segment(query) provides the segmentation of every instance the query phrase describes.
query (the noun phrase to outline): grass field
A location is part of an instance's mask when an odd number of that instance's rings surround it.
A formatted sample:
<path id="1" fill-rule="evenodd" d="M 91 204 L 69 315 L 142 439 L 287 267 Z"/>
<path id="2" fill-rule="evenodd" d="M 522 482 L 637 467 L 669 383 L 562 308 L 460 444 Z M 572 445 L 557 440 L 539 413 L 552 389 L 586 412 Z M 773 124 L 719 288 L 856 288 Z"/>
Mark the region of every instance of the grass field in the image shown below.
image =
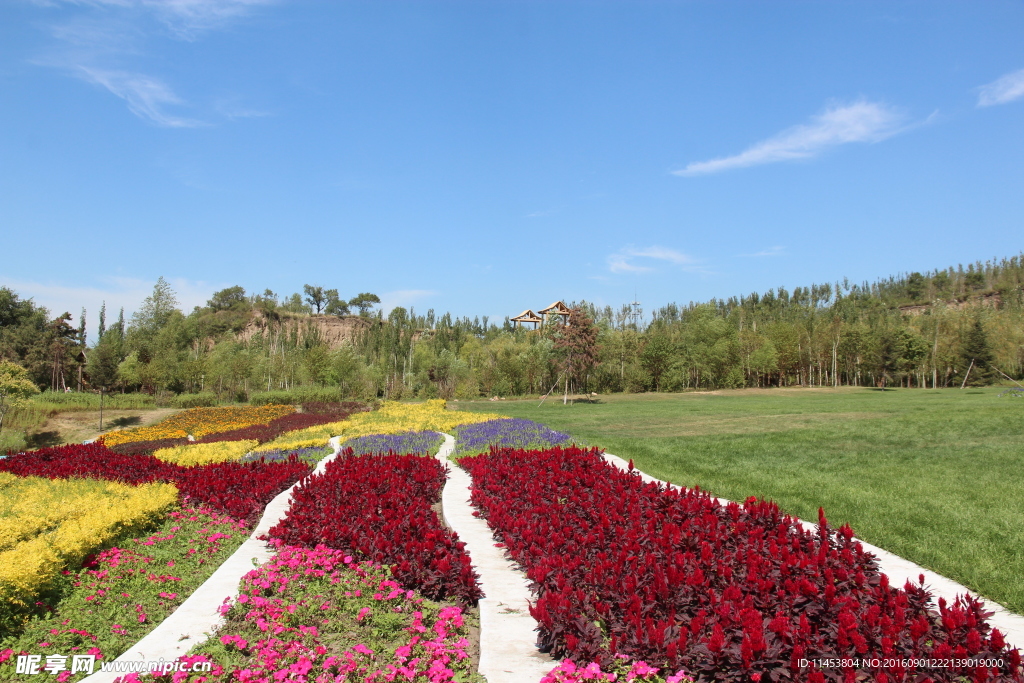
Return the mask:
<path id="1" fill-rule="evenodd" d="M 787 512 L 813 522 L 821 505 L 834 526 L 849 522 L 858 537 L 951 578 L 1018 613 L 1024 613 L 1024 400 L 997 396 L 999 389 L 942 390 L 848 388 L 747 390 L 678 394 L 615 395 L 566 406 L 558 399 L 538 407 L 538 401 L 459 402 L 458 409 L 477 409 L 533 419 L 635 462 L 638 468 L 660 479 L 687 486 L 697 486 L 737 502 L 751 496 L 774 500 Z"/>

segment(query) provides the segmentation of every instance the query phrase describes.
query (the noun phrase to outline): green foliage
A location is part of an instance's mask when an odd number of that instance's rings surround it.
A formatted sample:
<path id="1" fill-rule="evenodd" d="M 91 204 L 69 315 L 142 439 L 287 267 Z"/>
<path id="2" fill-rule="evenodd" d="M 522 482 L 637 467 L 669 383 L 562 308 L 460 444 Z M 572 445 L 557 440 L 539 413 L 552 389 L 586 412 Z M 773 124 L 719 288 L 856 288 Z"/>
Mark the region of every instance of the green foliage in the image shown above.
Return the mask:
<path id="1" fill-rule="evenodd" d="M 216 292 L 206 306 L 183 315 L 168 284 L 162 278 L 127 327 L 123 318 L 102 332 L 99 345 L 90 351 L 85 387 L 107 387 L 156 395 L 212 393 L 220 400 L 244 400 L 257 392 L 292 391 L 307 385 L 321 386 L 343 398 L 466 398 L 546 394 L 571 364 L 570 381 L 573 392 L 623 392 L 710 390 L 733 387 L 853 386 L 958 387 L 979 349 L 983 368 L 971 368 L 971 381 L 990 381 L 1001 373 L 1024 378 L 1024 263 L 1016 257 L 1002 261 L 907 275 L 859 285 L 843 282 L 773 290 L 701 303 L 669 304 L 653 312 L 652 320 L 634 317 L 631 307 L 599 309 L 584 301 L 573 305 L 589 319 L 587 353 L 567 350 L 568 337 L 553 320 L 537 331 L 490 324 L 489 320 L 395 307 L 386 317 L 374 309 L 380 298 L 366 291 L 346 302 L 332 289 L 306 284 L 308 305 L 295 293 L 279 304 L 273 291 L 249 297 L 239 285 Z M 81 327 L 71 328 L 66 315 L 53 320 L 46 311 L 0 287 L 0 348 L 0 357 L 16 360 L 40 388 L 75 384 Z M 362 315 L 338 321 L 311 317 L 313 311 L 342 314 L 349 305 Z M 976 318 L 981 319 L 985 346 L 969 333 Z M 97 366 L 108 366 L 117 363 L 116 379 L 111 383 Z"/>
<path id="2" fill-rule="evenodd" d="M 966 378 L 966 384 L 970 386 L 985 386 L 993 383 L 996 377 L 993 354 L 989 345 L 988 338 L 980 318 L 976 318 L 971 325 L 966 333 L 961 356 L 961 362 L 965 368 L 965 374 L 970 370 Z"/>
<path id="3" fill-rule="evenodd" d="M 776 501 L 785 512 L 813 521 L 822 505 L 834 526 L 850 523 L 858 537 L 955 580 L 1021 614 L 1024 609 L 1024 509 L 1019 502 L 1024 485 L 1024 413 L 1016 400 L 998 399 L 998 388 L 963 391 L 877 390 L 873 388 L 843 388 L 811 391 L 787 390 L 608 396 L 597 403 L 562 406 L 561 402 L 509 401 L 501 403 L 501 413 L 536 421 L 634 462 L 641 471 L 680 485 L 694 486 L 736 502 L 752 496 Z M 462 410 L 492 411 L 494 403 L 459 404 Z"/>
<path id="4" fill-rule="evenodd" d="M 0 432 L 2 430 L 4 418 L 11 409 L 24 405 L 29 397 L 40 392 L 34 383 L 30 380 L 26 369 L 12 362 L 0 360 Z"/>
<path id="5" fill-rule="evenodd" d="M 250 405 L 258 406 L 275 404 L 284 405 L 295 405 L 305 403 L 334 403 L 346 400 L 350 397 L 338 388 L 330 387 L 302 386 L 287 390 L 264 391 L 251 394 L 249 398 Z"/>
<path id="6" fill-rule="evenodd" d="M 88 354 L 87 371 L 89 379 L 91 385 L 107 390 L 115 384 L 118 378 L 118 360 L 114 343 L 108 339 L 99 343 L 96 347 L 90 350 Z"/>
<path id="7" fill-rule="evenodd" d="M 373 293 L 363 292 L 354 297 L 348 301 L 348 306 L 358 309 L 360 316 L 367 316 L 374 305 L 381 303 L 379 297 Z"/>
<path id="8" fill-rule="evenodd" d="M 207 392 L 203 393 L 191 394 L 182 394 L 175 396 L 170 399 L 170 404 L 172 407 L 186 409 L 186 408 L 209 407 L 219 406 L 221 402 L 215 394 Z"/>
<path id="9" fill-rule="evenodd" d="M 246 296 L 244 288 L 240 286 L 233 286 L 214 293 L 211 298 L 207 303 L 207 306 L 214 311 L 230 310 L 234 309 L 249 310 L 251 305 Z"/>

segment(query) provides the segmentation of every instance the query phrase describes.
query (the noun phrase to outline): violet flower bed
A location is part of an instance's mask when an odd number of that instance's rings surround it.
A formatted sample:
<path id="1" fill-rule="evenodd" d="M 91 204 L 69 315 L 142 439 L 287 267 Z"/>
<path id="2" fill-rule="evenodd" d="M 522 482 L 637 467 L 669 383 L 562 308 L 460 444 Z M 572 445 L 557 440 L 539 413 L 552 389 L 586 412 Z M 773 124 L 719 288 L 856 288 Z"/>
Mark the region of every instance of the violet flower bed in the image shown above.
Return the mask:
<path id="1" fill-rule="evenodd" d="M 392 452 L 398 454 L 420 453 L 428 455 L 435 455 L 443 442 L 443 436 L 437 432 L 429 431 L 421 432 L 406 432 L 394 434 L 379 434 L 357 437 L 342 443 L 343 448 L 352 448 L 355 454 L 386 454 Z"/>
<path id="2" fill-rule="evenodd" d="M 503 418 L 459 427 L 456 431 L 456 449 L 453 455 L 456 459 L 469 455 L 488 452 L 491 447 L 527 450 L 541 450 L 561 445 L 566 447 L 575 441 L 569 434 L 553 430 L 542 424 L 525 419 L 515 418 Z"/>

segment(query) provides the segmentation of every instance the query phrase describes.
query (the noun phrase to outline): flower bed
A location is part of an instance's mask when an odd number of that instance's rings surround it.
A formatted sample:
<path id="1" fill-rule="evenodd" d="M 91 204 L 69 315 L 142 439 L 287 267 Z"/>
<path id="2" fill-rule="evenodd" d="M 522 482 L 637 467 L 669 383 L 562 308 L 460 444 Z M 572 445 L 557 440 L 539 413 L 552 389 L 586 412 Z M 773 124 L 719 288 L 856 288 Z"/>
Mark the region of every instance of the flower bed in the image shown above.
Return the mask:
<path id="1" fill-rule="evenodd" d="M 445 400 L 431 400 L 421 404 L 405 404 L 385 401 L 377 411 L 354 414 L 345 420 L 290 433 L 259 447 L 257 451 L 267 451 L 323 445 L 333 436 L 341 436 L 347 439 L 376 434 L 392 434 L 411 431 L 418 432 L 426 431 L 447 432 L 459 425 L 495 419 L 502 416 L 493 414 L 446 410 Z"/>
<path id="2" fill-rule="evenodd" d="M 188 467 L 162 461 L 152 456 L 119 454 L 111 451 L 102 444 L 85 444 L 41 449 L 0 460 L 0 470 L 23 476 L 39 476 L 55 479 L 74 477 L 98 478 L 132 484 L 166 481 L 176 485 L 180 494 L 208 504 L 216 510 L 248 522 L 257 520 L 271 499 L 310 471 L 310 465 L 294 459 L 282 462 L 227 462 Z"/>
<path id="3" fill-rule="evenodd" d="M 626 655 L 616 655 L 611 666 L 605 669 L 593 662 L 584 666 L 577 666 L 571 659 L 565 659 L 547 675 L 541 679 L 540 683 L 581 683 L 585 681 L 616 681 L 662 683 L 693 683 L 693 679 L 681 670 L 675 673 L 668 674 L 664 677 L 660 676 L 661 670 L 642 661 L 632 661 Z"/>
<path id="4" fill-rule="evenodd" d="M 456 442 L 455 459 L 468 455 L 487 452 L 492 446 L 500 448 L 514 448 L 526 450 L 549 448 L 560 445 L 569 445 L 573 440 L 568 434 L 552 430 L 544 425 L 526 419 L 514 418 L 501 418 L 458 427 L 455 431 Z"/>
<path id="5" fill-rule="evenodd" d="M 259 443 L 255 440 L 243 440 L 239 441 L 226 441 L 192 444 L 160 449 L 153 452 L 152 456 L 163 461 L 178 464 L 187 467 L 214 463 L 240 460 L 247 453 Z"/>
<path id="6" fill-rule="evenodd" d="M 244 577 L 239 597 L 222 608 L 228 620 L 213 638 L 183 660 L 214 662 L 213 672 L 200 674 L 168 674 L 154 678 L 158 681 L 313 681 L 416 681 L 483 683 L 474 671 L 468 650 L 467 628 L 461 608 L 434 603 L 406 590 L 388 576 L 387 571 L 369 563 L 358 564 L 343 552 L 320 547 L 313 549 L 283 546 L 278 541 L 279 551 L 271 561 Z M 134 673 L 125 678 L 126 682 L 141 680 Z"/>
<path id="7" fill-rule="evenodd" d="M 293 494 L 292 504 L 285 518 L 270 531 L 270 536 L 291 545 L 310 547 L 322 544 L 361 558 L 388 565 L 398 582 L 433 599 L 455 598 L 465 604 L 475 604 L 481 593 L 463 545 L 452 531 L 443 526 L 431 506 L 438 501 L 447 474 L 438 460 L 411 455 L 341 457 L 328 463 L 323 474 L 310 476 Z"/>
<path id="8" fill-rule="evenodd" d="M 329 447 L 306 447 L 306 448 L 248 453 L 241 460 L 241 462 L 254 462 L 259 461 L 274 462 L 287 461 L 289 457 L 293 456 L 300 461 L 308 464 L 314 466 L 321 460 L 332 453 L 333 449 Z"/>
<path id="9" fill-rule="evenodd" d="M 99 437 L 106 445 L 111 446 L 134 441 L 146 441 L 182 438 L 190 435 L 197 438 L 210 434 L 229 431 L 266 423 L 294 412 L 294 406 L 274 405 L 256 407 L 220 407 L 196 408 L 182 411 L 155 425 L 109 432 Z"/>
<path id="10" fill-rule="evenodd" d="M 530 610 L 540 625 L 540 641 L 556 655 L 609 666 L 617 652 L 670 668 L 683 667 L 701 681 L 797 680 L 815 682 L 870 679 L 882 682 L 930 680 L 1021 680 L 1019 651 L 1007 649 L 999 632 L 989 627 L 979 603 L 967 597 L 950 606 L 941 601 L 939 615 L 926 609 L 928 594 L 922 586 L 891 587 L 847 526 L 832 531 L 822 516 L 819 531 L 810 533 L 770 502 L 753 500 L 724 507 L 699 490 L 667 490 L 607 464 L 597 451 L 574 448 L 539 451 L 501 450 L 461 460 L 473 478 L 473 499 L 514 559 L 526 568 L 538 600 Z M 914 663 L 923 660 L 964 660 L 1002 660 L 1001 667 L 963 666 L 932 668 Z M 840 658 L 863 661 L 871 656 L 879 665 L 817 670 L 813 660 Z"/>
<path id="11" fill-rule="evenodd" d="M 211 434 L 197 440 L 201 443 L 207 443 L 219 441 L 248 440 L 255 440 L 262 444 L 271 441 L 286 433 L 343 420 L 354 412 L 361 412 L 366 410 L 365 405 L 352 402 L 342 407 L 339 403 L 339 408 L 332 412 L 294 413 L 277 418 L 266 424 L 253 425 L 239 429 Z"/>
<path id="12" fill-rule="evenodd" d="M 38 599 L 55 588 L 61 571 L 70 566 L 77 566 L 86 555 L 135 530 L 141 530 L 157 524 L 167 509 L 176 504 L 179 495 L 173 485 L 159 483 L 131 486 L 112 482 L 81 480 L 53 480 L 36 477 L 23 478 L 0 473 L 0 636 L 16 629 Z"/>
<path id="13" fill-rule="evenodd" d="M 151 455 L 159 449 L 170 448 L 187 445 L 191 443 L 186 437 L 179 438 L 169 438 L 145 441 L 129 442 L 114 445 L 104 444 L 112 451 L 119 454 L 136 455 Z"/>
<path id="14" fill-rule="evenodd" d="M 93 654 L 99 662 L 113 660 L 143 637 L 180 605 L 249 535 L 245 524 L 201 506 L 170 513 L 152 534 L 119 544 L 88 559 L 81 570 L 64 573 L 65 595 L 55 604 L 47 606 L 17 633 L 0 640 L 0 680 L 27 680 L 15 671 L 14 660 L 18 654 L 42 655 L 45 664 L 47 655 Z M 58 681 L 77 680 L 83 676 L 65 671 L 56 676 Z"/>
<path id="15" fill-rule="evenodd" d="M 394 434 L 376 434 L 358 437 L 346 441 L 342 444 L 342 448 L 351 448 L 355 453 L 364 454 L 388 454 L 386 453 L 436 455 L 445 438 L 437 432 L 429 431 L 421 432 L 405 432 Z"/>

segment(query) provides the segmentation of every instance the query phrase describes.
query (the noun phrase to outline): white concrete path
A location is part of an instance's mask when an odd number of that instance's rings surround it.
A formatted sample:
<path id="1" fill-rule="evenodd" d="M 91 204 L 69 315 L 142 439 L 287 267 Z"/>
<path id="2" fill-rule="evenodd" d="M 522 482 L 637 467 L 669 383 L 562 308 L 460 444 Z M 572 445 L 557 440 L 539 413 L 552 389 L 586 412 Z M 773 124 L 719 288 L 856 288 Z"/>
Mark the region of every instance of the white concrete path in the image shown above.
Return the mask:
<path id="1" fill-rule="evenodd" d="M 924 575 L 926 585 L 932 593 L 932 603 L 937 611 L 937 598 L 945 598 L 948 603 L 952 603 L 956 597 L 967 593 L 976 594 L 960 584 L 882 549 L 858 539 L 866 551 L 875 555 L 878 559 L 879 569 L 889 577 L 891 586 L 902 588 L 908 580 L 917 585 L 920 575 Z M 994 612 L 988 622 L 994 627 L 999 629 L 1005 636 L 1006 642 L 1020 648 L 1024 648 L 1024 617 L 1013 613 L 993 602 L 982 599 L 986 610 Z M 603 457 L 610 463 L 623 470 L 628 470 L 628 461 L 606 452 Z M 659 483 L 674 488 L 679 487 L 657 479 L 636 469 L 643 481 Z M 818 524 L 799 520 L 804 528 L 817 533 Z M 725 505 L 731 502 L 725 499 L 716 498 L 721 504 Z"/>
<path id="2" fill-rule="evenodd" d="M 505 555 L 504 548 L 496 548 L 493 533 L 484 520 L 474 516 L 470 502 L 471 478 L 465 470 L 450 463 L 447 458 L 454 450 L 454 437 L 445 434 L 445 441 L 437 456 L 448 468 L 449 476 L 442 494 L 443 513 L 445 521 L 466 545 L 473 566 L 480 576 L 480 585 L 485 595 L 480 601 L 480 653 L 479 672 L 491 683 L 537 683 L 559 662 L 539 651 L 536 645 L 536 621 L 530 616 L 528 602 L 531 597 L 528 578 Z"/>
<path id="3" fill-rule="evenodd" d="M 305 477 L 270 501 L 253 534 L 188 598 L 170 615 L 151 632 L 114 661 L 119 662 L 153 662 L 157 661 L 172 662 L 206 639 L 224 620 L 217 610 L 226 599 L 237 596 L 241 579 L 256 567 L 268 561 L 274 554 L 266 542 L 258 539 L 284 518 L 290 506 L 292 491 L 303 482 Z M 83 679 L 82 683 L 110 683 L 125 673 L 97 672 Z M 329 440 L 334 452 L 319 462 L 313 473 L 321 474 L 327 463 L 339 455 L 340 439 L 336 437 Z"/>

